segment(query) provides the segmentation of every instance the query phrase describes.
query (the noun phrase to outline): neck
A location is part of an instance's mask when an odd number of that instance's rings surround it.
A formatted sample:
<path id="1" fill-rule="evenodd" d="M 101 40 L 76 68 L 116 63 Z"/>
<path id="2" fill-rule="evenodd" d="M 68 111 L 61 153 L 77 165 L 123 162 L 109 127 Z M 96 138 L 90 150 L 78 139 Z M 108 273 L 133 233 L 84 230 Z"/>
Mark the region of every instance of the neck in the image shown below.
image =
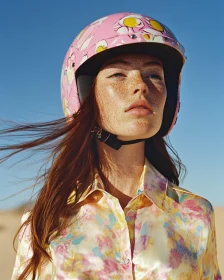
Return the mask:
<path id="1" fill-rule="evenodd" d="M 126 145 L 122 146 L 119 150 L 115 150 L 103 143 L 98 141 L 98 150 L 100 161 L 100 174 L 105 185 L 105 189 L 110 193 L 118 198 L 122 200 L 126 198 L 126 200 L 131 198 L 135 196 L 138 188 L 139 182 L 143 169 L 145 161 L 145 142 L 135 143 L 137 144 Z"/>

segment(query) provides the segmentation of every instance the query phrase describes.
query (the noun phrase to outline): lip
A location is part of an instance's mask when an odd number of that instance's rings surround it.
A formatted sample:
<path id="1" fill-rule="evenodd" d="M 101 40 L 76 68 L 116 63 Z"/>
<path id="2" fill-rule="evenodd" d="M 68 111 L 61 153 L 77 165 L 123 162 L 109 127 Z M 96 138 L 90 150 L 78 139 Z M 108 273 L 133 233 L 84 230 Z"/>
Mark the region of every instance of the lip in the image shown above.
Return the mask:
<path id="1" fill-rule="evenodd" d="M 153 113 L 153 109 L 149 103 L 147 101 L 143 100 L 138 100 L 134 102 L 124 111 L 126 112 L 131 111 L 136 112 L 140 111 L 138 112 L 144 111 L 146 114 L 147 110 L 149 114 Z"/>

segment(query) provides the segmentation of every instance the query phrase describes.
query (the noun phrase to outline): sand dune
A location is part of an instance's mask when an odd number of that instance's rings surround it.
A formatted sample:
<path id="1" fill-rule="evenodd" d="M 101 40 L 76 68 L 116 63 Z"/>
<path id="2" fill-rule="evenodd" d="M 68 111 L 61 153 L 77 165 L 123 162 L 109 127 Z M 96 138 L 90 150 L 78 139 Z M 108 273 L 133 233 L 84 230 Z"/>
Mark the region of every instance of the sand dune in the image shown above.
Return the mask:
<path id="1" fill-rule="evenodd" d="M 0 246 L 1 250 L 0 263 L 0 272 L 1 272 L 0 276 L 1 280 L 10 280 L 15 259 L 15 253 L 12 247 L 12 243 L 13 237 L 20 224 L 21 213 L 21 209 L 14 211 L 0 211 Z M 223 276 L 224 274 L 224 237 L 223 239 L 224 231 L 224 207 L 217 207 L 215 210 L 216 220 L 217 240 L 218 254 L 218 258 L 220 269 Z"/>

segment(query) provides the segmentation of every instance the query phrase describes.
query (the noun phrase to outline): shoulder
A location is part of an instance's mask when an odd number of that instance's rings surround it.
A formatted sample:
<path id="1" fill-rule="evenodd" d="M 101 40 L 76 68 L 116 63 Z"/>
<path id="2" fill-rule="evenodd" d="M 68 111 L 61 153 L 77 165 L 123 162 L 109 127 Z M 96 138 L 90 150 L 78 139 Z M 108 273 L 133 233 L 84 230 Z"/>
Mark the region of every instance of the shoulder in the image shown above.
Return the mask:
<path id="1" fill-rule="evenodd" d="M 24 242 L 28 243 L 30 240 L 30 233 L 31 235 L 30 228 L 30 223 L 28 221 L 30 214 L 30 212 L 27 212 L 23 214 L 21 218 L 21 227 L 18 237 L 20 242 Z"/>
<path id="2" fill-rule="evenodd" d="M 21 260 L 25 260 L 31 258 L 33 254 L 32 252 L 31 245 L 31 235 L 30 224 L 28 219 L 30 215 L 30 213 L 28 212 L 24 214 L 23 215 L 21 219 L 21 226 L 18 237 L 18 242 L 17 257 Z"/>
<path id="3" fill-rule="evenodd" d="M 25 212 L 22 216 L 21 220 L 21 224 L 22 224 L 27 221 L 30 215 L 30 214 L 29 210 L 28 212 Z"/>
<path id="4" fill-rule="evenodd" d="M 170 189 L 172 193 L 173 191 L 177 199 L 176 203 L 177 202 L 183 207 L 196 212 L 206 215 L 210 216 L 214 211 L 213 207 L 210 201 L 202 196 L 199 195 L 191 192 L 186 189 L 180 187 L 170 182 L 168 184 L 168 189 Z"/>

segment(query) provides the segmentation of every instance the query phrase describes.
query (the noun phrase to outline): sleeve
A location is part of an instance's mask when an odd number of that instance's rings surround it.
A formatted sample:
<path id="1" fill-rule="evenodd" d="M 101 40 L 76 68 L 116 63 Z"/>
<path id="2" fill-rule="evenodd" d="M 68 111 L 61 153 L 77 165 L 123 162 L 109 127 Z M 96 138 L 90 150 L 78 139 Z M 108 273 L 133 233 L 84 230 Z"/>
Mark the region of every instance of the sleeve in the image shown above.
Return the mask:
<path id="1" fill-rule="evenodd" d="M 220 280 L 222 279 L 219 268 L 218 264 L 217 255 L 216 233 L 215 224 L 215 216 L 213 208 L 211 204 L 210 219 L 210 229 L 207 246 L 205 254 L 203 257 L 203 279 L 208 280 Z"/>
<path id="2" fill-rule="evenodd" d="M 33 255 L 32 250 L 30 244 L 30 226 L 28 225 L 29 226 L 24 226 L 21 230 L 19 234 L 18 243 L 17 253 L 14 267 L 11 280 L 17 280 L 20 275 L 21 275 L 25 268 L 27 263 L 32 256 Z M 36 275 L 38 276 L 34 279 L 43 280 L 51 280 L 53 276 L 53 267 L 52 263 L 48 263 L 42 268 L 41 269 L 41 276 Z M 23 215 L 21 222 L 24 223 L 27 218 L 28 218 L 29 214 L 30 213 L 27 213 Z M 32 276 L 30 274 L 27 280 L 32 280 Z"/>
<path id="3" fill-rule="evenodd" d="M 30 239 L 29 241 L 30 235 L 30 228 L 31 227 L 27 226 L 23 228 L 22 228 L 19 234 L 18 239 L 18 245 L 15 263 L 11 280 L 16 280 L 23 271 L 25 267 L 26 263 L 32 256 L 32 251 L 30 247 Z M 27 219 L 29 215 L 29 212 L 22 216 L 21 223 L 21 224 L 25 222 Z"/>

